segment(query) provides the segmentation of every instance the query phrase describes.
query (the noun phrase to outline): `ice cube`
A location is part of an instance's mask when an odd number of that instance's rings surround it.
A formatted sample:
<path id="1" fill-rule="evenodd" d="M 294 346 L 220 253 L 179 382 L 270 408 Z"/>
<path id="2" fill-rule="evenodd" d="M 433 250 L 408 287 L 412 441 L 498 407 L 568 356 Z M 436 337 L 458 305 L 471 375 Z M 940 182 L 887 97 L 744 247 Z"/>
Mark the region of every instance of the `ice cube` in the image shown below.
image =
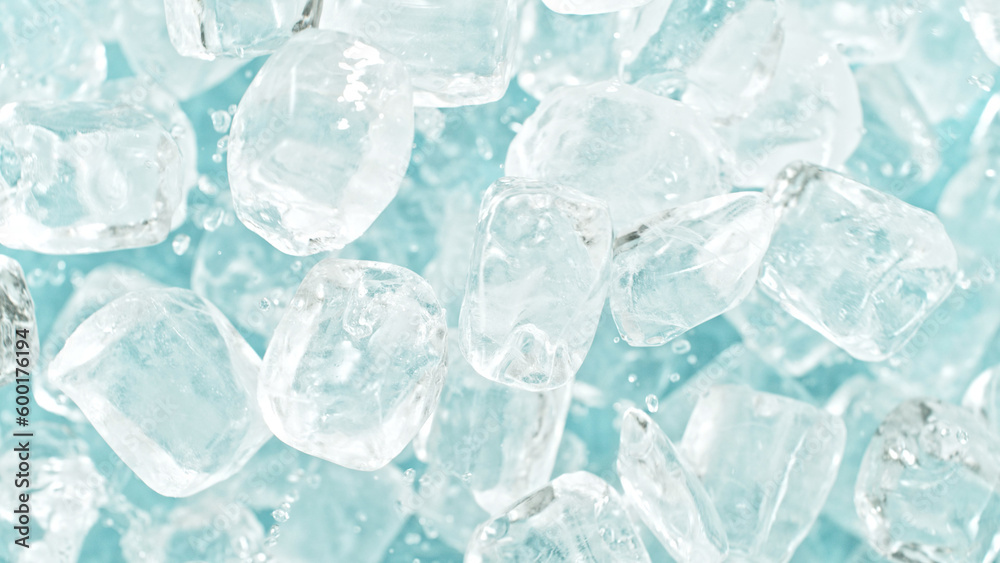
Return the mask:
<path id="1" fill-rule="evenodd" d="M 650 218 L 616 240 L 610 297 L 611 310 L 622 337 L 632 346 L 653 346 L 662 345 L 690 329 L 735 307 L 753 289 L 774 225 L 774 214 L 767 198 L 759 193 L 745 192 L 718 196 L 676 208 Z"/>
<path id="2" fill-rule="evenodd" d="M 948 183 L 941 195 L 936 208 L 937 214 L 962 253 L 965 263 L 971 262 L 973 257 L 996 255 L 996 241 L 1000 239 L 1000 177 L 1000 153 L 984 152 L 973 155 L 955 174 Z"/>
<path id="3" fill-rule="evenodd" d="M 111 302 L 79 325 L 49 367 L 49 379 L 71 398 L 115 452 L 147 486 L 164 496 L 185 497 L 196 493 L 236 473 L 270 436 L 255 400 L 256 381 L 260 365 L 259 358 L 219 311 L 191 291 L 173 288 L 155 288 L 130 293 Z"/>
<path id="4" fill-rule="evenodd" d="M 378 46 L 404 63 L 413 81 L 414 102 L 417 106 L 448 107 L 488 103 L 502 98 L 514 73 L 515 49 L 518 31 L 516 15 L 518 0 L 422 0 L 418 2 L 401 2 L 397 0 L 326 0 L 321 27 L 344 32 L 360 38 L 365 43 Z"/>
<path id="5" fill-rule="evenodd" d="M 857 481 L 855 503 L 870 542 L 885 556 L 898 561 L 930 561 L 945 562 L 990 561 L 996 554 L 997 535 L 1000 531 L 1000 439 L 979 417 L 960 407 L 931 400 L 914 399 L 900 405 L 888 415 L 879 427 L 865 454 Z"/>
<path id="6" fill-rule="evenodd" d="M 801 401 L 756 391 L 744 386 L 723 385 L 714 387 L 698 402 L 690 418 L 679 449 L 703 483 L 723 522 L 733 556 L 754 561 L 787 562 L 818 516 L 837 475 L 845 442 L 845 427 L 840 419 Z"/>
<path id="7" fill-rule="evenodd" d="M 444 314 L 427 282 L 409 270 L 390 264 L 329 258 L 314 266 L 305 277 L 273 335 L 264 358 L 257 398 L 269 427 L 279 439 L 301 451 L 352 469 L 371 471 L 387 465 L 407 445 L 434 411 L 442 388 L 447 367 L 447 329 Z"/>
<path id="8" fill-rule="evenodd" d="M 28 377 L 34 372 L 34 365 L 40 358 L 39 340 L 36 322 L 34 304 L 22 268 L 16 260 L 0 253 L 0 348 L 0 387 L 13 383 L 19 377 L 23 378 Z"/>
<path id="9" fill-rule="evenodd" d="M 653 212 L 727 192 L 730 188 L 722 178 L 721 145 L 710 125 L 691 109 L 678 102 L 658 97 L 635 87 L 612 82 L 604 82 L 585 86 L 563 88 L 547 96 L 532 116 L 528 118 L 510 146 L 505 166 L 505 175 L 539 179 L 567 186 L 608 202 L 616 231 L 629 228 Z"/>
<path id="10" fill-rule="evenodd" d="M 236 214 L 246 226 L 285 253 L 302 256 L 340 248 L 362 235 L 396 195 L 408 164 L 413 138 L 413 108 L 408 76 L 399 60 L 350 36 L 330 31 L 303 30 L 267 60 L 242 98 L 232 123 L 228 161 L 229 176 Z"/>
<path id="11" fill-rule="evenodd" d="M 183 177 L 179 149 L 175 140 L 154 118 L 135 108 L 100 102 L 43 102 L 39 103 L 13 103 L 0 107 L 0 243 L 9 247 L 55 254 L 80 254 L 146 246 L 162 242 L 170 231 L 172 216 L 181 202 Z"/>
<path id="12" fill-rule="evenodd" d="M 504 177 L 492 185 L 483 199 L 466 289 L 459 322 L 462 353 L 479 374 L 494 381 L 528 390 L 541 391 L 562 386 L 573 378 L 592 342 L 606 295 L 611 254 L 612 228 L 606 204 L 574 190 L 545 182 Z"/>
<path id="13" fill-rule="evenodd" d="M 916 17 L 923 4 L 912 0 L 790 0 L 787 4 L 789 25 L 802 26 L 811 33 L 836 46 L 851 64 L 867 64 L 891 62 L 901 57 L 914 28 Z"/>
<path id="14" fill-rule="evenodd" d="M 480 525 L 469 544 L 465 557 L 465 563 L 493 563 L 517 561 L 535 561 L 549 563 L 580 561 L 597 561 L 649 563 L 650 559 L 617 491 L 597 476 L 586 472 L 563 474 L 546 486 L 527 496 L 501 514 Z"/>
<path id="15" fill-rule="evenodd" d="M 650 0 L 544 0 L 545 5 L 551 10 L 557 13 L 564 14 L 590 15 L 616 12 L 641 6 L 650 2 Z"/>
<path id="16" fill-rule="evenodd" d="M 460 477 L 455 477 L 450 470 L 442 469 L 432 462 L 418 481 L 419 487 L 411 501 L 424 524 L 425 528 L 434 530 L 439 534 L 442 541 L 456 550 L 464 551 L 479 523 L 489 519 L 490 514 L 482 509 L 476 501 L 468 483 Z"/>
<path id="17" fill-rule="evenodd" d="M 721 520 L 704 487 L 664 433 L 648 415 L 632 407 L 623 416 L 617 467 L 627 500 L 637 508 L 643 520 L 676 561 L 722 562 L 728 554 L 728 544 Z"/>
<path id="18" fill-rule="evenodd" d="M 761 274 L 762 288 L 794 316 L 822 334 L 853 356 L 864 361 L 884 360 L 896 352 L 919 330 L 921 324 L 950 293 L 957 274 L 957 254 L 940 221 L 931 213 L 911 206 L 890 195 L 872 189 L 829 170 L 797 162 L 784 170 L 769 190 L 780 216 L 769 250 L 765 256 Z"/>
<path id="19" fill-rule="evenodd" d="M 990 0 L 965 0 L 965 6 L 968 12 L 971 25 L 976 37 L 986 54 L 995 64 L 1000 65 L 1000 5 Z"/>
<path id="20" fill-rule="evenodd" d="M 968 409 L 979 414 L 988 421 L 995 433 L 1000 434 L 1000 365 L 996 365 L 982 372 L 969 386 L 962 401 L 962 405 Z"/>

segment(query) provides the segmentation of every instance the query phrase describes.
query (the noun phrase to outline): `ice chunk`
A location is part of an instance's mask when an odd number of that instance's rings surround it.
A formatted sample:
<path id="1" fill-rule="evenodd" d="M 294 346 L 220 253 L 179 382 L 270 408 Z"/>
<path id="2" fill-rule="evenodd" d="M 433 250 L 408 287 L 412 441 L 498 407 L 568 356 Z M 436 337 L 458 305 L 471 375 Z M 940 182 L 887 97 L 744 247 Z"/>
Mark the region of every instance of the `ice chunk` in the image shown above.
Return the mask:
<path id="1" fill-rule="evenodd" d="M 506 512 L 480 525 L 468 547 L 465 558 L 466 563 L 494 563 L 514 561 L 533 561 L 548 563 L 558 563 L 578 561 L 649 562 L 649 557 L 636 529 L 630 520 L 619 495 L 610 485 L 594 475 L 583 471 L 563 475 L 510 507 Z"/>
<path id="2" fill-rule="evenodd" d="M 965 0 L 965 4 L 975 36 L 979 42 L 986 54 L 995 64 L 1000 65 L 1000 6 L 991 0 Z"/>
<path id="3" fill-rule="evenodd" d="M 817 517 L 836 478 L 845 444 L 845 427 L 840 419 L 801 401 L 755 391 L 745 386 L 714 386 L 695 406 L 679 448 L 703 483 L 725 526 L 731 553 L 754 561 L 787 562 Z"/>
<path id="4" fill-rule="evenodd" d="M 767 87 L 775 72 L 784 37 L 781 23 L 783 4 L 780 0 L 732 0 L 724 3 L 711 0 L 655 0 L 640 9 L 623 29 L 621 46 L 622 74 L 628 83 L 638 83 L 644 88 L 657 92 L 679 88 L 684 102 L 720 119 L 745 115 Z"/>
<path id="5" fill-rule="evenodd" d="M 968 388 L 962 401 L 963 406 L 983 416 L 990 424 L 996 433 L 1000 434 L 1000 364 L 986 370 L 977 377 Z"/>
<path id="6" fill-rule="evenodd" d="M 55 0 L 62 2 L 70 9 L 107 43 L 117 42 L 120 29 L 122 6 L 123 0 Z M 35 4 L 44 6 L 48 2 Z"/>
<path id="7" fill-rule="evenodd" d="M 63 100 L 91 91 L 106 78 L 107 62 L 103 43 L 93 32 L 58 0 L 40 2 L 32 0 L 4 0 L 0 6 L 0 67 L 0 104 L 13 101 Z"/>
<path id="8" fill-rule="evenodd" d="M 299 450 L 349 468 L 370 471 L 384 466 L 403 450 L 433 412 L 443 385 L 447 360 L 447 329 L 444 315 L 429 285 L 412 271 L 390 264 L 329 258 L 310 269 L 280 321 L 265 354 L 257 397 L 269 427 L 279 439 Z"/>
<path id="9" fill-rule="evenodd" d="M 775 76 L 751 113 L 744 119 L 720 129 L 720 134 L 728 141 L 734 154 L 733 183 L 738 186 L 755 187 L 766 186 L 789 162 L 804 160 L 835 168 L 843 164 L 854 151 L 862 138 L 863 116 L 856 82 L 847 63 L 835 48 L 802 31 L 788 30 Z"/>
<path id="10" fill-rule="evenodd" d="M 937 205 L 937 214 L 955 243 L 963 250 L 984 256 L 993 256 L 996 251 L 996 241 L 1000 240 L 1000 153 L 983 152 L 979 154 L 974 154 L 951 179 L 941 195 Z"/>
<path id="11" fill-rule="evenodd" d="M 327 31 L 306 30 L 300 33 L 267 60 L 244 95 L 232 123 L 228 161 L 229 176 L 236 214 L 246 226 L 283 252 L 297 256 L 340 248 L 361 236 L 396 195 L 409 160 L 413 135 L 413 111 L 411 93 L 406 71 L 398 60 L 345 34 Z"/>
<path id="12" fill-rule="evenodd" d="M 515 47 L 518 31 L 516 12 L 518 0 L 422 0 L 418 2 L 401 2 L 397 0 L 326 0 L 321 27 L 351 34 L 369 44 L 376 45 L 403 61 L 413 81 L 414 101 L 417 106 L 448 107 L 488 103 L 502 98 L 514 73 Z"/>
<path id="13" fill-rule="evenodd" d="M 483 378 L 465 362 L 458 350 L 457 338 L 453 338 L 448 378 L 435 415 L 421 432 L 419 454 L 421 459 L 466 482 L 479 505 L 491 513 L 496 513 L 548 482 L 555 462 L 571 399 L 571 386 L 565 385 L 555 390 L 538 392 L 516 389 Z"/>
<path id="14" fill-rule="evenodd" d="M 722 177 L 720 142 L 709 125 L 691 109 L 675 101 L 658 97 L 631 86 L 609 81 L 588 86 L 563 88 L 546 97 L 511 143 L 505 165 L 505 173 L 509 176 L 540 179 L 571 187 L 608 202 L 616 230 L 626 229 L 653 212 L 726 192 L 730 189 Z"/>
<path id="15" fill-rule="evenodd" d="M 901 404 L 887 416 L 878 429 L 865 454 L 857 483 L 855 503 L 870 542 L 885 556 L 899 561 L 932 561 L 945 562 L 988 561 L 996 556 L 996 538 L 1000 530 L 1000 493 L 997 488 L 1000 477 L 1000 438 L 972 413 L 959 407 L 930 400 L 915 399 Z"/>
<path id="16" fill-rule="evenodd" d="M 562 14 L 567 14 L 588 15 L 615 12 L 641 6 L 650 2 L 650 0 L 544 0 L 545 5 L 552 11 Z"/>
<path id="17" fill-rule="evenodd" d="M 868 64 L 889 62 L 900 59 L 915 26 L 915 19 L 923 4 L 910 0 L 790 0 L 787 4 L 788 20 L 790 25 L 803 26 L 809 31 L 829 43 L 836 45 L 842 54 L 852 63 Z"/>
<path id="18" fill-rule="evenodd" d="M 872 189 L 826 169 L 802 163 L 789 166 L 768 190 L 781 215 L 769 249 L 764 258 L 761 276 L 762 288 L 793 315 L 860 360 L 871 361 L 886 359 L 905 345 L 924 321 L 952 290 L 957 272 L 956 251 L 939 220 L 931 213 L 911 206 L 890 195 Z"/>
<path id="19" fill-rule="evenodd" d="M 39 338 L 36 324 L 34 304 L 22 268 L 16 260 L 0 253 L 0 347 L 0 387 L 12 383 L 19 376 L 17 372 L 19 367 L 23 370 L 20 377 L 30 377 L 39 358 Z M 25 376 L 24 370 L 30 375 Z"/>
<path id="20" fill-rule="evenodd" d="M 73 400 L 115 452 L 150 488 L 165 496 L 190 496 L 232 475 L 243 466 L 270 436 L 254 398 L 260 359 L 219 311 L 189 290 L 155 288 L 129 293 L 105 306 L 81 324 L 67 340 L 65 346 L 49 367 L 49 378 Z"/>
<path id="21" fill-rule="evenodd" d="M 0 107 L 0 243 L 8 247 L 55 254 L 80 254 L 146 246 L 162 242 L 169 233 L 172 216 L 181 201 L 183 176 L 178 145 L 172 136 L 152 117 L 135 108 L 100 102 L 46 102 L 31 104 L 14 103 Z"/>
<path id="22" fill-rule="evenodd" d="M 617 467 L 628 502 L 636 507 L 643 520 L 675 560 L 682 561 L 713 563 L 723 561 L 728 553 L 728 544 L 721 520 L 704 487 L 664 433 L 648 415 L 632 407 L 623 416 Z"/>
<path id="23" fill-rule="evenodd" d="M 612 243 L 611 224 L 606 204 L 570 189 L 544 182 L 505 177 L 493 184 L 484 196 L 459 323 L 462 353 L 482 376 L 507 385 L 537 391 L 556 388 L 571 381 L 592 343 L 606 295 Z"/>
<path id="24" fill-rule="evenodd" d="M 176 561 L 214 561 L 225 562 L 246 561 L 263 550 L 264 530 L 254 513 L 245 505 L 232 499 L 201 495 L 189 503 L 175 507 L 165 515 L 151 522 L 140 521 L 139 525 L 132 524 L 121 539 L 122 549 L 128 561 L 143 561 L 151 563 L 168 563 Z"/>
<path id="25" fill-rule="evenodd" d="M 611 310 L 622 337 L 632 346 L 655 346 L 663 344 L 692 328 L 719 315 L 736 306 L 753 289 L 774 225 L 774 215 L 768 199 L 760 193 L 746 192 L 722 195 L 679 207 L 650 218 L 616 240 L 610 297 Z"/>
<path id="26" fill-rule="evenodd" d="M 490 514 L 482 509 L 476 501 L 468 483 L 460 477 L 456 477 L 448 470 L 440 468 L 432 462 L 418 482 L 419 486 L 411 501 L 425 527 L 436 531 L 444 543 L 459 551 L 464 551 L 479 523 L 489 519 Z"/>
<path id="27" fill-rule="evenodd" d="M 253 0 L 249 1 L 219 0 L 165 0 L 166 21 L 170 39 L 177 52 L 184 56 L 210 60 L 216 57 L 251 57 L 269 54 L 282 45 L 292 36 L 293 32 L 317 25 L 323 0 Z"/>

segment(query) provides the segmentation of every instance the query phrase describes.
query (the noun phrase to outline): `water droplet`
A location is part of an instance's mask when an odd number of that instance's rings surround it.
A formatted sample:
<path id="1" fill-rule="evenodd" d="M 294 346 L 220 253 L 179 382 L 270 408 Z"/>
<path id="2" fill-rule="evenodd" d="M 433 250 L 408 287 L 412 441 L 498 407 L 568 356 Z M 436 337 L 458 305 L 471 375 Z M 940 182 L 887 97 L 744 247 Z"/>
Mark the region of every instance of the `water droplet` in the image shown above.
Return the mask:
<path id="1" fill-rule="evenodd" d="M 673 383 L 680 381 L 681 377 L 679 373 L 672 373 L 669 377 L 670 381 Z"/>
<path id="2" fill-rule="evenodd" d="M 217 144 L 217 148 L 219 153 L 224 153 L 228 151 L 230 137 L 227 134 L 218 140 Z"/>
<path id="3" fill-rule="evenodd" d="M 613 342 L 616 344 L 620 343 L 621 340 L 620 337 L 614 337 Z"/>
<path id="4" fill-rule="evenodd" d="M 404 471 L 404 478 L 410 483 L 414 482 L 416 471 L 414 468 L 409 468 Z"/>
<path id="5" fill-rule="evenodd" d="M 258 304 L 258 308 L 263 311 L 268 311 L 271 305 L 270 301 L 266 298 L 262 298 Z"/>
<path id="6" fill-rule="evenodd" d="M 959 429 L 956 433 L 956 437 L 959 443 L 964 445 L 968 443 L 969 439 L 968 433 L 963 429 Z"/>
<path id="7" fill-rule="evenodd" d="M 214 154 L 213 154 L 211 158 L 213 162 L 218 164 L 222 162 L 222 155 L 218 153 Z"/>
<path id="8" fill-rule="evenodd" d="M 637 375 L 633 373 L 630 373 L 627 378 L 629 383 L 635 383 L 637 380 Z"/>
<path id="9" fill-rule="evenodd" d="M 173 251 L 177 256 L 181 256 L 185 254 L 189 248 L 191 240 L 189 235 L 184 234 L 179 234 L 172 240 L 172 247 Z"/>
<path id="10" fill-rule="evenodd" d="M 680 355 L 688 353 L 691 349 L 691 345 L 689 341 L 685 339 L 681 339 L 673 342 L 672 347 L 672 351 L 676 354 Z"/>
<path id="11" fill-rule="evenodd" d="M 221 110 L 211 112 L 211 117 L 213 128 L 216 132 L 225 133 L 229 130 L 231 123 L 232 116 L 229 112 Z"/>
<path id="12" fill-rule="evenodd" d="M 420 535 L 416 533 L 410 532 L 412 533 L 407 533 L 404 537 L 404 543 L 408 545 L 416 545 L 420 543 L 421 539 Z"/>
<path id="13" fill-rule="evenodd" d="M 654 394 L 650 394 L 646 396 L 645 402 L 647 409 L 650 413 L 655 413 L 658 411 L 659 405 L 658 397 Z"/>

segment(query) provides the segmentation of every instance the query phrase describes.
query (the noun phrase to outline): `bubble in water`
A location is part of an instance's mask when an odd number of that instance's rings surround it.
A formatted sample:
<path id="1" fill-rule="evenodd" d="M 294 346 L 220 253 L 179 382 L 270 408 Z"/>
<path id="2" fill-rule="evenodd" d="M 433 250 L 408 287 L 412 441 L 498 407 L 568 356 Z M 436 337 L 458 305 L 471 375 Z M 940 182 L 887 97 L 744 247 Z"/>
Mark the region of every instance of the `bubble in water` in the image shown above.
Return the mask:
<path id="1" fill-rule="evenodd" d="M 213 128 L 216 132 L 225 133 L 229 130 L 231 123 L 232 117 L 229 112 L 221 110 L 216 110 L 211 113 L 211 117 Z"/>
<path id="2" fill-rule="evenodd" d="M 212 161 L 218 164 L 222 162 L 222 155 L 218 153 L 212 155 Z"/>
<path id="3" fill-rule="evenodd" d="M 269 300 L 265 297 L 266 298 L 262 298 L 258 304 L 258 308 L 263 311 L 267 311 L 270 308 L 271 304 Z"/>
<path id="4" fill-rule="evenodd" d="M 191 240 L 189 235 L 184 234 L 179 234 L 172 240 L 172 247 L 173 251 L 177 256 L 181 256 L 185 254 L 189 248 Z"/>
<path id="5" fill-rule="evenodd" d="M 655 413 L 658 411 L 659 405 L 658 397 L 654 394 L 650 394 L 646 396 L 645 402 L 647 409 L 650 413 Z"/>
<path id="6" fill-rule="evenodd" d="M 280 509 L 276 509 L 272 512 L 272 516 L 276 522 L 281 523 L 287 522 L 289 518 L 289 514 L 287 511 Z"/>
<path id="7" fill-rule="evenodd" d="M 672 351 L 676 354 L 680 355 L 688 353 L 691 349 L 691 345 L 689 341 L 685 339 L 680 339 L 673 342 L 672 347 Z"/>
<path id="8" fill-rule="evenodd" d="M 228 151 L 229 142 L 230 138 L 229 135 L 222 136 L 217 142 L 217 148 L 220 153 L 224 153 Z"/>
<path id="9" fill-rule="evenodd" d="M 414 468 L 409 468 L 404 471 L 404 477 L 408 482 L 412 483 L 415 479 L 416 471 Z"/>
<path id="10" fill-rule="evenodd" d="M 676 383 L 676 382 L 680 381 L 681 377 L 679 373 L 672 373 L 669 378 L 672 383 Z"/>
<path id="11" fill-rule="evenodd" d="M 416 533 L 412 532 L 406 534 L 404 538 L 404 542 L 408 545 L 416 545 L 420 543 L 421 539 L 420 535 Z"/>

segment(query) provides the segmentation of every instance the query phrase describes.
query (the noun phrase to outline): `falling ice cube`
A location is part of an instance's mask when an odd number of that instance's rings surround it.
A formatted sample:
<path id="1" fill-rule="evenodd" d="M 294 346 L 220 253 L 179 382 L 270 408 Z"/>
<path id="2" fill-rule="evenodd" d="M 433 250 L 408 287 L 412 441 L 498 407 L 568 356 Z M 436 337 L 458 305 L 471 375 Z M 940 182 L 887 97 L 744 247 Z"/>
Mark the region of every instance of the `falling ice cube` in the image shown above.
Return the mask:
<path id="1" fill-rule="evenodd" d="M 546 6 L 551 10 L 557 13 L 566 14 L 588 15 L 615 12 L 641 6 L 650 2 L 650 0 L 544 0 Z"/>
<path id="2" fill-rule="evenodd" d="M 836 46 L 851 63 L 869 64 L 883 62 L 891 62 L 900 58 L 915 26 L 916 16 L 924 3 L 910 0 L 790 0 L 787 4 L 788 20 L 791 25 L 802 26 L 822 39 Z"/>
<path id="3" fill-rule="evenodd" d="M 270 428 L 279 439 L 301 451 L 352 469 L 371 471 L 387 465 L 408 444 L 435 409 L 444 381 L 447 359 L 447 329 L 444 314 L 429 284 L 406 268 L 390 264 L 329 258 L 316 265 L 305 277 L 273 335 L 264 358 L 257 398 Z"/>
<path id="4" fill-rule="evenodd" d="M 400 61 L 351 37 L 337 32 L 308 30 L 301 32 L 267 60 L 244 95 L 232 123 L 228 168 L 235 210 L 242 222 L 281 251 L 295 255 L 308 255 L 327 250 L 338 249 L 362 235 L 395 196 L 409 161 L 413 132 L 413 111 L 409 80 Z"/>
<path id="5" fill-rule="evenodd" d="M 461 356 L 456 337 L 452 342 L 448 378 L 435 415 L 421 433 L 421 458 L 453 476 L 464 479 L 479 505 L 491 513 L 496 513 L 548 482 L 553 468 L 571 400 L 571 386 L 565 385 L 555 390 L 539 392 L 516 389 L 481 377 Z"/>
<path id="6" fill-rule="evenodd" d="M 76 329 L 49 367 L 48 375 L 56 385 L 71 398 L 115 452 L 147 486 L 164 496 L 185 497 L 196 493 L 235 474 L 270 436 L 255 401 L 256 381 L 261 360 L 219 311 L 189 290 L 156 288 L 129 293 L 97 311 Z"/>
<path id="7" fill-rule="evenodd" d="M 799 162 L 788 167 L 768 190 L 780 216 L 770 247 L 764 258 L 761 276 L 762 288 L 794 316 L 816 330 L 856 358 L 866 361 L 884 360 L 904 346 L 934 309 L 944 301 L 954 285 L 957 269 L 956 251 L 939 220 L 932 214 L 828 170 Z"/>
<path id="8" fill-rule="evenodd" d="M 721 314 L 737 305 L 753 289 L 774 225 L 774 214 L 766 197 L 758 193 L 746 192 L 718 196 L 679 207 L 647 219 L 630 232 L 619 236 L 615 243 L 610 300 L 612 314 L 623 338 L 632 346 L 655 346 L 663 344 L 692 328 Z"/>
<path id="9" fill-rule="evenodd" d="M 181 200 L 183 177 L 178 146 L 173 137 L 152 117 L 132 107 L 99 102 L 57 102 L 28 104 L 14 103 L 0 107 L 0 243 L 9 247 L 55 254 L 89 253 L 145 246 L 163 242 L 169 233 L 172 217 Z"/>
<path id="10" fill-rule="evenodd" d="M 651 418 L 642 411 L 632 408 L 623 415 L 617 467 L 628 502 L 633 504 L 656 537 L 677 561 L 695 561 L 709 563 L 724 561 L 728 552 L 728 544 L 721 520 L 705 489 L 667 437 Z"/>
<path id="11" fill-rule="evenodd" d="M 422 0 L 418 2 L 401 2 L 397 0 L 326 0 L 321 27 L 348 33 L 371 45 L 377 45 L 403 62 L 413 80 L 414 101 L 417 106 L 447 107 L 489 103 L 502 98 L 514 73 L 515 48 L 518 31 L 516 13 L 518 0 Z"/>
<path id="12" fill-rule="evenodd" d="M 611 251 L 611 223 L 606 204 L 571 189 L 544 182 L 504 177 L 491 186 L 483 200 L 459 324 L 462 352 L 471 365 L 484 377 L 508 385 L 535 391 L 557 388 L 573 378 L 592 343 L 606 295 Z"/>
<path id="13" fill-rule="evenodd" d="M 13 258 L 0 254 L 0 347 L 0 387 L 12 383 L 19 377 L 30 377 L 34 366 L 40 357 L 39 342 L 33 301 L 20 264 Z"/>
<path id="14" fill-rule="evenodd" d="M 251 57 L 269 54 L 286 42 L 294 32 L 317 24 L 323 0 L 255 0 L 247 1 L 225 0 L 165 0 L 165 7 L 167 26 L 172 44 L 181 55 L 209 60 L 218 56 L 229 57 Z"/>
<path id="15" fill-rule="evenodd" d="M 548 563 L 586 561 L 649 563 L 650 559 L 617 491 L 597 476 L 584 472 L 563 474 L 549 484 L 509 507 L 507 511 L 480 525 L 469 544 L 465 557 L 466 563 L 494 563 L 520 561 L 535 561 Z"/>
<path id="16" fill-rule="evenodd" d="M 608 202 L 617 232 L 627 228 L 654 212 L 729 191 L 722 177 L 720 142 L 709 125 L 692 110 L 678 102 L 658 97 L 631 86 L 608 81 L 587 86 L 565 88 L 548 95 L 511 143 L 504 171 L 509 176 L 541 179 L 567 186 Z"/>
<path id="17" fill-rule="evenodd" d="M 754 561 L 787 562 L 818 516 L 836 477 L 845 443 L 845 427 L 840 419 L 801 401 L 756 391 L 744 386 L 724 385 L 714 387 L 698 402 L 691 416 L 680 445 L 680 450 L 704 485 L 725 526 L 731 552 L 736 557 Z"/>
<path id="18" fill-rule="evenodd" d="M 954 563 L 993 560 L 997 552 L 997 538 L 1000 533 L 1000 439 L 979 417 L 960 407 L 931 400 L 914 399 L 901 404 L 885 418 L 868 447 L 858 477 L 855 495 L 855 505 L 870 541 L 884 556 L 900 561 L 929 561 Z"/>

